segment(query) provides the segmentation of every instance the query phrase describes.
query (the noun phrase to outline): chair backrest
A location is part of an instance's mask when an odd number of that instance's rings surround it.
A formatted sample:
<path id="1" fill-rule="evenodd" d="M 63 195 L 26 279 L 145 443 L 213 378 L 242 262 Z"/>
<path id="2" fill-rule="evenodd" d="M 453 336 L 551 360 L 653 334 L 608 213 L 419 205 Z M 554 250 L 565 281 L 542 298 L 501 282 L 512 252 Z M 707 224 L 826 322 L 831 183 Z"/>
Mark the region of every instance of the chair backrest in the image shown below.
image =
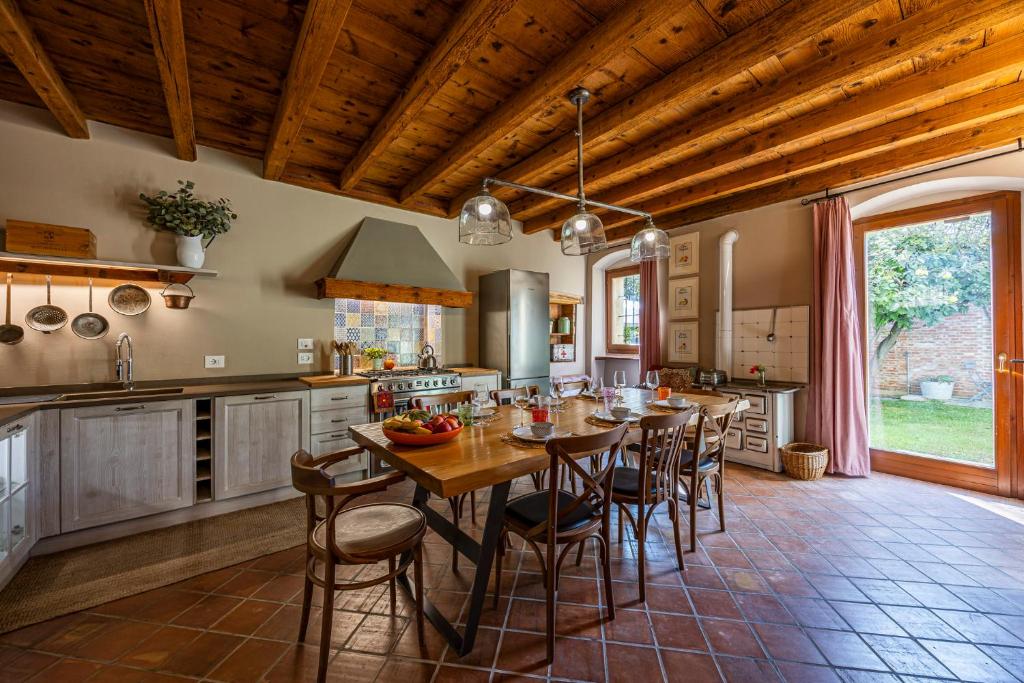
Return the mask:
<path id="1" fill-rule="evenodd" d="M 615 466 L 622 443 L 628 428 L 626 423 L 612 429 L 592 435 L 552 438 L 546 442 L 546 451 L 550 457 L 549 468 L 549 513 L 546 521 L 529 531 L 527 535 L 535 535 L 548 527 L 547 534 L 549 546 L 556 544 L 558 524 L 585 503 L 589 504 L 593 511 L 593 518 L 604 517 L 606 524 L 610 518 L 612 486 Z M 568 468 L 570 478 L 576 475 L 582 482 L 581 492 L 577 494 L 573 490 L 573 500 L 559 510 L 558 501 L 559 484 L 562 480 L 560 473 L 561 468 Z M 580 465 L 579 461 L 595 456 L 599 458 L 606 456 L 608 461 L 594 473 Z"/>
<path id="2" fill-rule="evenodd" d="M 711 458 L 717 460 L 720 464 L 724 461 L 725 437 L 735 416 L 739 398 L 725 403 L 701 406 L 698 415 L 698 421 L 696 427 L 696 435 L 700 435 L 700 441 L 693 446 L 697 456 L 694 462 L 699 462 L 703 458 Z"/>
<path id="3" fill-rule="evenodd" d="M 474 392 L 468 390 L 438 394 L 430 394 L 411 397 L 411 404 L 413 408 L 424 410 L 433 413 L 440 413 L 454 411 L 458 405 L 469 402 L 473 399 Z"/>
<path id="4" fill-rule="evenodd" d="M 671 498 L 677 485 L 681 455 L 686 449 L 686 430 L 691 419 L 697 411 L 696 406 L 673 414 L 649 415 L 640 419 L 641 432 L 640 453 L 638 464 L 639 478 L 638 495 L 646 492 L 646 501 L 654 504 Z"/>
<path id="5" fill-rule="evenodd" d="M 518 396 L 532 397 L 539 395 L 539 388 L 536 384 L 506 389 L 491 390 L 489 396 L 498 405 L 509 405 L 513 403 Z"/>
<path id="6" fill-rule="evenodd" d="M 583 378 L 563 382 L 563 396 L 574 396 L 579 394 L 588 388 L 590 379 L 585 377 Z"/>

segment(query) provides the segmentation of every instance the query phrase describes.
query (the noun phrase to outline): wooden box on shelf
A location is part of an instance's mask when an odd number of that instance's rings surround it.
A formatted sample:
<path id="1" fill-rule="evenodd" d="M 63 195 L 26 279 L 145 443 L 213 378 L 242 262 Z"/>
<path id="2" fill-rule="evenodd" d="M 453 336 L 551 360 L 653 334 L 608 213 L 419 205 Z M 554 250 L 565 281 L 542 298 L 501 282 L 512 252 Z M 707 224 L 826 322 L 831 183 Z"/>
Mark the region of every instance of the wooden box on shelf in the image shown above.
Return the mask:
<path id="1" fill-rule="evenodd" d="M 47 224 L 35 222 L 8 219 L 6 223 L 5 246 L 6 251 L 26 254 L 96 259 L 96 237 L 89 229 Z"/>

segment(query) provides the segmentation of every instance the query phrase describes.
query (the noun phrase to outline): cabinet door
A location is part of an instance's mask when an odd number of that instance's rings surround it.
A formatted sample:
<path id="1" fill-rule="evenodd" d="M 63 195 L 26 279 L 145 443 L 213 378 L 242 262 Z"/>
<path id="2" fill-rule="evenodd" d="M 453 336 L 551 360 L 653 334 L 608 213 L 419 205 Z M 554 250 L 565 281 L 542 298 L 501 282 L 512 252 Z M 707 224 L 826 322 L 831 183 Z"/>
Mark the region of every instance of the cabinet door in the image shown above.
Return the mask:
<path id="1" fill-rule="evenodd" d="M 189 401 L 159 402 L 69 409 L 61 410 L 61 532 L 68 532 L 193 505 L 194 491 L 195 444 L 193 403 Z"/>
<path id="2" fill-rule="evenodd" d="M 216 499 L 224 499 L 291 485 L 290 458 L 299 449 L 309 449 L 309 391 L 297 391 L 216 398 L 214 413 L 214 487 Z"/>

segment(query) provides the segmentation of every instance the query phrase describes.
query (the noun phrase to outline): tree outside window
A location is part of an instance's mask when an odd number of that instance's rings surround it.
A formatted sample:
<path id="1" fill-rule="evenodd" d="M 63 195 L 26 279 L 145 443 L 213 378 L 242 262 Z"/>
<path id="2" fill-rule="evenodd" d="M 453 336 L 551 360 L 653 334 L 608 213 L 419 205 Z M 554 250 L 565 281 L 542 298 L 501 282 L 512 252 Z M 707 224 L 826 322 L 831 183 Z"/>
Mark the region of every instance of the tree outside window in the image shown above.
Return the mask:
<path id="1" fill-rule="evenodd" d="M 639 352 L 640 306 L 640 283 L 639 266 L 631 266 L 608 271 L 606 275 L 606 315 L 607 347 L 609 352 L 634 354 Z"/>

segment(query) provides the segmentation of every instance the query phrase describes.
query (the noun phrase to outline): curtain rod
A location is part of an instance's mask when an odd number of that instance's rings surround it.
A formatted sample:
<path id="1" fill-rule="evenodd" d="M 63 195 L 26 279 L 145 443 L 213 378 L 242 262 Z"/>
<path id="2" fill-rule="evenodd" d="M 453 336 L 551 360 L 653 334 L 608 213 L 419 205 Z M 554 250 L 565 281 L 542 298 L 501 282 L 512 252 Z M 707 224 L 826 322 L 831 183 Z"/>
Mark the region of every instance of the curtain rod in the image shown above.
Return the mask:
<path id="1" fill-rule="evenodd" d="M 914 178 L 967 165 L 1024 151 L 1024 141 L 1018 136 L 1016 148 L 995 153 L 973 159 L 961 161 L 938 168 L 922 171 L 899 177 L 880 181 L 849 190 L 830 193 L 829 188 L 825 188 L 823 197 L 801 199 L 801 205 L 805 206 L 858 191 L 877 187 L 900 181 Z"/>

